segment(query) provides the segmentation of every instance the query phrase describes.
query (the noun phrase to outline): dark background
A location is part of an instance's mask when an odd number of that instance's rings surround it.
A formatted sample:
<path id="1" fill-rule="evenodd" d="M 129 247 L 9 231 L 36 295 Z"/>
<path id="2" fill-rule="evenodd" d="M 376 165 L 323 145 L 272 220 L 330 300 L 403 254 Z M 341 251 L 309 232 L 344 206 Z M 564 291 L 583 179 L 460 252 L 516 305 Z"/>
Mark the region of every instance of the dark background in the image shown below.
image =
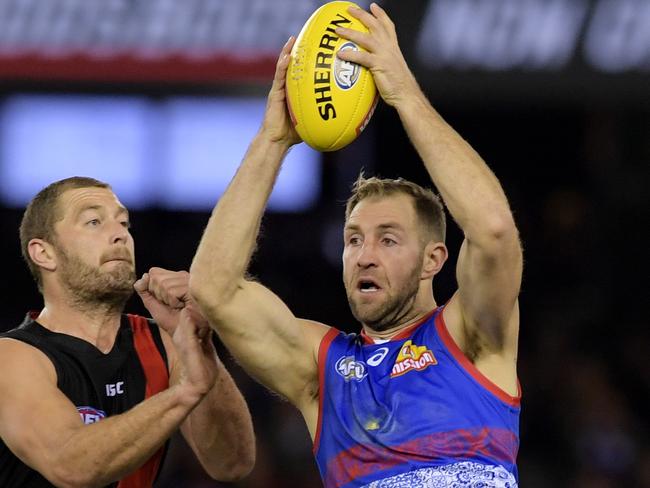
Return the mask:
<path id="1" fill-rule="evenodd" d="M 523 390 L 519 466 L 522 487 L 650 487 L 649 392 L 648 276 L 650 124 L 650 95 L 647 70 L 609 76 L 585 71 L 531 75 L 515 71 L 497 74 L 477 72 L 472 86 L 470 73 L 441 72 L 442 80 L 413 60 L 415 69 L 431 102 L 443 116 L 479 152 L 499 178 L 509 198 L 524 244 L 525 266 L 521 297 L 519 375 Z M 349 331 L 359 329 L 349 312 L 341 280 L 340 254 L 344 204 L 349 188 L 361 169 L 385 177 L 401 176 L 427 186 L 428 179 L 393 110 L 381 104 L 367 129 L 357 141 L 339 152 L 323 155 L 323 194 L 314 209 L 303 214 L 268 214 L 251 271 L 286 301 L 296 315 L 316 319 Z M 258 437 L 258 462 L 252 475 L 234 487 L 320 486 L 307 431 L 297 410 L 253 382 L 231 360 L 226 350 L 221 353 L 250 404 Z M 187 270 L 209 214 L 152 210 L 133 212 L 132 219 L 139 273 L 153 266 Z M 0 322 L 2 330 L 18 325 L 27 309 L 38 309 L 42 303 L 20 254 L 17 230 L 23 209 L 0 208 L 0 252 L 2 269 Z M 157 98 L 180 94 L 200 95 L 237 92 L 234 84 L 92 83 L 66 80 L 8 79 L 0 82 L 0 98 L 17 93 L 136 93 Z M 160 486 L 222 486 L 205 478 L 180 439 L 175 438 Z M 438 303 L 444 302 L 455 290 L 454 265 L 462 235 L 450 218 L 448 245 L 452 256 L 433 286 Z M 412 18 L 420 18 L 404 4 L 394 4 L 396 21 L 409 60 Z M 252 82 L 240 92 L 264 94 L 269 84 Z M 131 299 L 129 311 L 145 313 L 137 299 Z M 545 93 L 545 83 L 556 88 Z"/>

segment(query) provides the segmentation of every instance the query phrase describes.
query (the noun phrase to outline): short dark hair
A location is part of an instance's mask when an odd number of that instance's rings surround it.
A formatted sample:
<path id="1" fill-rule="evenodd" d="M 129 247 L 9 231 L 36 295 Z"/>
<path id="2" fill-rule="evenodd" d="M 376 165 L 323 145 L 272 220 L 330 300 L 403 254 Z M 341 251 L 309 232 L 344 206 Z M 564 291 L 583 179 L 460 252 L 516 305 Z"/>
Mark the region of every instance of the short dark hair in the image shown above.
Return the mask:
<path id="1" fill-rule="evenodd" d="M 23 215 L 19 230 L 22 255 L 28 266 L 31 273 L 42 293 L 42 278 L 40 268 L 29 258 L 28 245 L 33 238 L 39 238 L 51 243 L 56 243 L 54 228 L 55 223 L 63 218 L 63 214 L 59 206 L 59 196 L 67 190 L 92 187 L 111 189 L 110 185 L 95 179 L 87 177 L 74 176 L 54 182 L 44 188 L 30 201 Z"/>
<path id="2" fill-rule="evenodd" d="M 432 240 L 445 241 L 446 231 L 446 221 L 444 207 L 441 198 L 429 189 L 402 178 L 394 179 L 384 179 L 376 177 L 367 178 L 361 173 L 353 186 L 351 195 L 347 202 L 345 216 L 346 222 L 349 218 L 351 213 L 358 203 L 369 197 L 383 197 L 404 194 L 412 198 L 418 218 L 423 225 L 424 232 L 422 236 L 426 242 Z"/>

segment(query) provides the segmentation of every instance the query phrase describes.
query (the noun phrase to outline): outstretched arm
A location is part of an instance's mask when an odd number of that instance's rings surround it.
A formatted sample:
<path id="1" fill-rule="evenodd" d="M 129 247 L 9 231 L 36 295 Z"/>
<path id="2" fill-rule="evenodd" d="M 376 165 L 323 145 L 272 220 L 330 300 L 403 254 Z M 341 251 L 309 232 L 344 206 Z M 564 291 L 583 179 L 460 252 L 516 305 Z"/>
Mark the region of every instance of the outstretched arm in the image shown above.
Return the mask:
<path id="1" fill-rule="evenodd" d="M 191 322 L 196 333 L 193 338 L 202 353 L 196 357 L 200 365 L 216 377 L 214 385 L 181 424 L 181 431 L 207 473 L 216 480 L 231 481 L 242 478 L 252 470 L 255 462 L 255 441 L 251 417 L 244 398 L 216 353 L 212 340 L 212 331 L 189 296 L 189 274 L 185 271 L 175 272 L 159 268 L 153 268 L 135 283 L 136 290 L 154 319 L 163 330 L 161 334 L 168 354 L 171 372 L 178 368 L 178 351 L 172 339 L 182 320 Z"/>
<path id="2" fill-rule="evenodd" d="M 269 388 L 286 397 L 305 412 L 302 407 L 313 402 L 317 391 L 317 350 L 320 339 L 328 330 L 324 325 L 298 320 L 278 297 L 261 285 L 246 279 L 249 262 L 255 246 L 263 213 L 283 160 L 290 146 L 300 141 L 292 126 L 285 103 L 285 80 L 290 51 L 294 41 L 290 39 L 284 47 L 278 61 L 262 126 L 250 145 L 238 170 L 225 193 L 216 205 L 197 250 L 190 271 L 190 292 L 226 346 L 248 372 Z"/>
<path id="3" fill-rule="evenodd" d="M 458 261 L 457 274 L 459 289 L 446 308 L 445 313 L 450 331 L 462 348 L 470 337 L 480 336 L 482 342 L 491 352 L 515 354 L 516 349 L 518 322 L 516 304 L 520 286 L 522 269 L 522 255 L 518 234 L 506 197 L 498 180 L 474 149 L 436 112 L 420 89 L 400 50 L 394 25 L 384 10 L 372 3 L 370 12 L 351 8 L 350 13 L 362 21 L 370 30 L 368 35 L 340 27 L 337 32 L 363 46 L 368 52 L 350 50 L 338 53 L 341 58 L 362 64 L 371 70 L 382 98 L 397 110 L 405 129 L 451 214 L 464 232 L 465 238 Z"/>
<path id="4" fill-rule="evenodd" d="M 215 378 L 196 365 L 197 344 L 191 340 L 194 332 L 182 326 L 176 339 L 182 350 L 184 368 L 179 368 L 172 377 L 169 388 L 147 399 L 125 413 L 85 426 L 75 406 L 57 387 L 57 377 L 53 364 L 42 352 L 27 344 L 11 339 L 0 339 L 0 355 L 3 373 L 0 377 L 0 436 L 15 455 L 54 484 L 61 487 L 101 487 L 123 478 L 144 463 L 171 435 L 212 386 Z M 35 422 L 34 419 L 46 419 L 46 422 Z"/>

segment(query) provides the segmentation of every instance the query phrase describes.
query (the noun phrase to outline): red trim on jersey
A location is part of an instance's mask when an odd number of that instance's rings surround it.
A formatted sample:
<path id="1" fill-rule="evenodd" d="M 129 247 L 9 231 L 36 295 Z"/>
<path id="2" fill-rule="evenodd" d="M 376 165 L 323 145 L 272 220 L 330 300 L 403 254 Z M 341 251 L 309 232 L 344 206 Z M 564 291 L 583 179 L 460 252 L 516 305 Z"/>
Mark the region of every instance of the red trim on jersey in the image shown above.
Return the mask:
<path id="1" fill-rule="evenodd" d="M 321 428 L 322 424 L 324 395 L 325 381 L 325 368 L 327 355 L 330 345 L 340 331 L 332 327 L 323 337 L 319 346 L 318 359 L 319 392 L 319 407 L 316 433 L 314 439 L 312 450 L 315 456 L 319 447 Z"/>
<path id="2" fill-rule="evenodd" d="M 168 388 L 169 380 L 167 366 L 153 339 L 148 321 L 143 317 L 129 314 L 128 318 L 133 332 L 134 345 L 144 372 L 146 380 L 145 399 L 150 397 Z M 138 469 L 118 482 L 117 488 L 143 488 L 152 486 L 160 467 L 165 448 L 162 447 Z"/>
<path id="3" fill-rule="evenodd" d="M 483 387 L 502 401 L 514 407 L 519 407 L 521 399 L 521 390 L 519 382 L 517 382 L 518 392 L 518 396 L 513 396 L 508 393 L 495 384 L 476 368 L 476 366 L 472 363 L 458 346 L 449 332 L 444 320 L 443 315 L 444 309 L 435 317 L 435 327 L 443 343 L 458 363 Z"/>
<path id="4" fill-rule="evenodd" d="M 431 317 L 438 309 L 438 307 L 427 314 L 416 323 L 405 328 L 401 330 L 394 336 L 389 339 L 389 342 L 408 338 L 415 330 L 425 322 L 431 318 Z M 363 340 L 366 345 L 376 344 L 375 340 L 366 333 L 364 328 L 360 334 Z"/>

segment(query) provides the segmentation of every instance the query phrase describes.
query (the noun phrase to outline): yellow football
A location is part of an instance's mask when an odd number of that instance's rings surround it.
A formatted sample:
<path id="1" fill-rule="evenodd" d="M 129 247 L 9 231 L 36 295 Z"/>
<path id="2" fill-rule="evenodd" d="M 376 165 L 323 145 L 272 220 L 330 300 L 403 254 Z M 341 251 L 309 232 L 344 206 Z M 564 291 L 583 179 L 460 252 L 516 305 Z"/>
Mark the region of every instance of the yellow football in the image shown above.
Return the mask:
<path id="1" fill-rule="evenodd" d="M 337 35 L 335 29 L 340 26 L 368 33 L 368 28 L 348 13 L 347 8 L 356 4 L 346 1 L 333 1 L 323 5 L 312 14 L 301 30 L 293 47 L 287 73 L 286 88 L 288 110 L 296 131 L 307 144 L 319 151 L 332 151 L 340 149 L 354 140 L 366 126 L 372 115 L 378 99 L 374 80 L 369 70 L 357 64 L 341 60 L 335 54 L 340 50 L 363 50 L 360 46 Z"/>

